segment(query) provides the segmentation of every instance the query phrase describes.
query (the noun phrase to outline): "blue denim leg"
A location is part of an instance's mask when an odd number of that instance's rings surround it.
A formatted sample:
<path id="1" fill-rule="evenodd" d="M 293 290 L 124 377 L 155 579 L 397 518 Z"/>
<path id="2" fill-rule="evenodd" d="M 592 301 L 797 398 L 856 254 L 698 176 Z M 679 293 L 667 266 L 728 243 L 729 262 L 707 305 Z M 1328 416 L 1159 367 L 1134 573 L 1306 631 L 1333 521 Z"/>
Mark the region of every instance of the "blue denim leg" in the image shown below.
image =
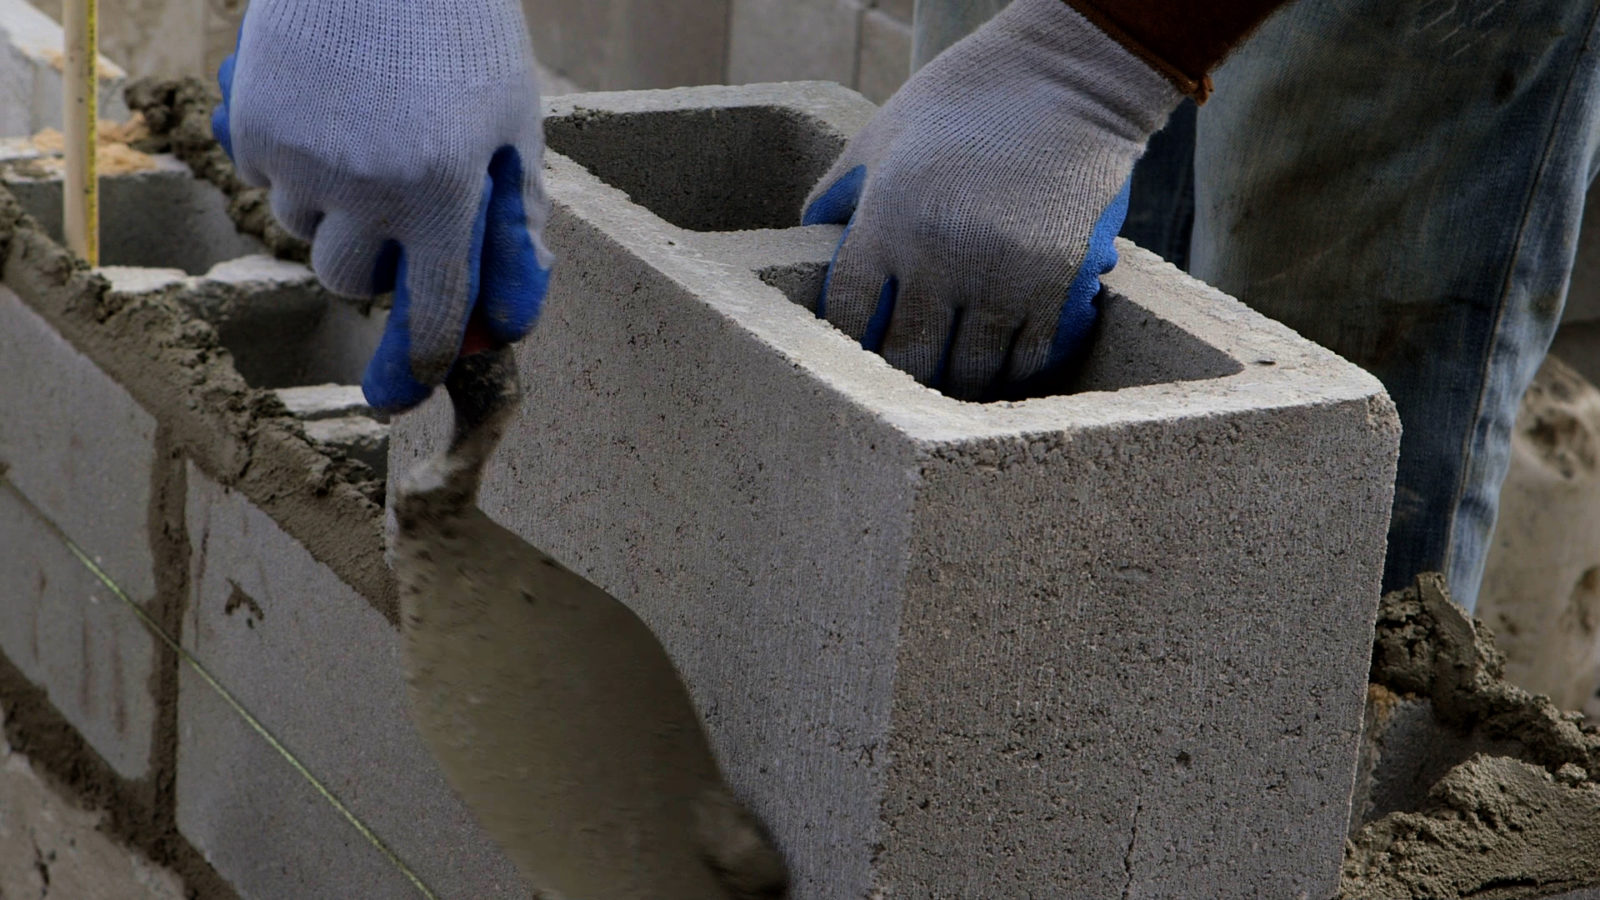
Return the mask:
<path id="1" fill-rule="evenodd" d="M 1194 217 L 1194 161 L 1197 105 L 1186 99 L 1173 113 L 1166 126 L 1151 138 L 1147 150 L 1133 171 L 1129 213 L 1120 235 L 1161 256 L 1181 269 L 1187 269 Z"/>
<path id="2" fill-rule="evenodd" d="M 1519 401 L 1548 347 L 1564 302 L 1597 134 L 1597 2 L 1591 0 L 1301 0 L 1278 13 L 1215 74 L 1216 94 L 1200 115 L 1196 155 L 1196 219 L 1190 261 L 1195 274 L 1378 375 L 1395 400 L 1404 429 L 1385 577 L 1386 590 L 1403 585 L 1421 570 L 1444 570 L 1458 602 L 1474 607 L 1509 454 L 1509 439 Z"/>

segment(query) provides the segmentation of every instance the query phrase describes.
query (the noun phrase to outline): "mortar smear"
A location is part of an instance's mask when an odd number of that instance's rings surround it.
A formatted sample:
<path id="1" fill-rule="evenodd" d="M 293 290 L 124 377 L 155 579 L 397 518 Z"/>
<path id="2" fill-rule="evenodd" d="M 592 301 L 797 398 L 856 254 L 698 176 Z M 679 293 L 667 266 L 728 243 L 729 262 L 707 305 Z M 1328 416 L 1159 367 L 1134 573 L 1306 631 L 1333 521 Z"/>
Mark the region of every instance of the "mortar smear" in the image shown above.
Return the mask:
<path id="1" fill-rule="evenodd" d="M 1488 741 L 1514 742 L 1516 756 L 1480 754 L 1449 770 L 1430 790 L 1420 809 L 1392 813 L 1364 826 L 1346 846 L 1340 900 L 1413 900 L 1466 897 L 1499 900 L 1545 897 L 1600 882 L 1600 733 L 1581 725 L 1582 714 L 1558 710 L 1546 697 L 1533 695 L 1503 680 L 1503 661 L 1488 631 L 1450 601 L 1442 575 L 1422 575 L 1413 587 L 1386 595 L 1379 610 L 1371 682 L 1382 690 L 1429 701 L 1440 724 Z"/>

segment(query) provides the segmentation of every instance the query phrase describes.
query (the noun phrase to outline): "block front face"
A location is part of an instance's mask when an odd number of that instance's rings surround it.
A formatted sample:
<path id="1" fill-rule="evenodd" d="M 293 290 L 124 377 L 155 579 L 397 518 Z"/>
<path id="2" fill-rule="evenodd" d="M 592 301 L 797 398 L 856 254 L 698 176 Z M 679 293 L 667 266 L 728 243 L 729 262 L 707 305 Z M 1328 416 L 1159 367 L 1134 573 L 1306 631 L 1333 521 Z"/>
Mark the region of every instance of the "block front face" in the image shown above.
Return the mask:
<path id="1" fill-rule="evenodd" d="M 132 612 L 69 551 L 55 527 L 9 489 L 0 485 L 0 544 L 9 560 L 0 571 L 0 650 L 29 679 L 44 688 L 51 702 L 120 776 L 132 779 L 148 777 L 156 716 L 153 681 L 157 657 L 154 639 Z"/>
<path id="2" fill-rule="evenodd" d="M 236 698 L 441 897 L 526 898 L 520 877 L 450 791 L 412 726 L 406 704 L 399 634 L 381 615 L 243 496 L 222 488 L 190 466 L 188 514 L 194 599 L 184 621 L 184 644 Z M 179 829 L 244 897 L 417 897 L 415 887 L 187 666 L 180 671 L 177 813 Z"/>
<path id="3" fill-rule="evenodd" d="M 142 603 L 155 592 L 149 521 L 154 460 L 156 423 L 121 386 L 71 345 L 9 289 L 0 287 L 0 410 L 0 463 L 9 466 L 9 477 L 46 515 L 97 559 L 124 590 Z"/>
<path id="4" fill-rule="evenodd" d="M 881 888 L 897 897 L 953 888 L 962 896 L 1040 896 L 1069 883 L 1085 896 L 1248 897 L 1330 896 L 1335 892 L 1352 786 L 1394 468 L 1394 430 L 1373 429 L 1372 407 L 1358 399 L 1337 405 L 1153 423 L 1090 434 L 1073 441 L 992 442 L 948 449 L 925 471 L 902 623 Z"/>

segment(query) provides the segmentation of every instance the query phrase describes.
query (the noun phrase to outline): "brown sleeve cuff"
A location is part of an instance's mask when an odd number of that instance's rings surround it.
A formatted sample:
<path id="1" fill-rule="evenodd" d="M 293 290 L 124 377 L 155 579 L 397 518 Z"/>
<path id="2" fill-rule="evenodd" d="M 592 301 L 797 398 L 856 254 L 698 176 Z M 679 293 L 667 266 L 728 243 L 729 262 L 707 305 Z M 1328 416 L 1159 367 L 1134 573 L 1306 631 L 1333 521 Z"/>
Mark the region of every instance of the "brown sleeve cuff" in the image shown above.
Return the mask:
<path id="1" fill-rule="evenodd" d="M 1209 73 L 1272 12 L 1289 0 L 1216 0 L 1202 4 L 1191 0 L 1063 0 L 1101 29 L 1173 82 L 1183 92 L 1202 104 L 1212 91 Z"/>

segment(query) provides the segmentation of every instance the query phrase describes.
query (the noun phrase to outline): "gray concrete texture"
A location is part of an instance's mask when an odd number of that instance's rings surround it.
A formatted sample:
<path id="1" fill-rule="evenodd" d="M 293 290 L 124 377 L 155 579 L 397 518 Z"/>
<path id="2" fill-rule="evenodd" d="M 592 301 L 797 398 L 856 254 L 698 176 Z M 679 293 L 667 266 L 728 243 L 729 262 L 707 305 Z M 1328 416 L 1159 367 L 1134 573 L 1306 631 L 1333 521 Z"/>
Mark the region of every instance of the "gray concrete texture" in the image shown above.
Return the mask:
<path id="1" fill-rule="evenodd" d="M 184 646 L 438 896 L 446 898 L 527 898 L 519 876 L 455 798 L 409 722 L 398 629 L 244 496 L 223 487 L 192 466 L 188 476 L 188 518 L 194 596 L 183 623 Z M 415 898 L 420 893 L 395 865 L 361 835 L 191 669 L 180 674 L 177 804 L 178 827 L 245 899 L 299 897 Z"/>
<path id="2" fill-rule="evenodd" d="M 61 128 L 63 109 L 62 81 L 61 77 L 63 38 L 57 21 L 23 0 L 0 0 L 0 136 L 29 136 L 45 128 Z M 102 118 L 120 122 L 129 114 L 120 94 L 125 74 L 119 66 L 102 56 L 99 61 L 99 102 Z"/>
<path id="3" fill-rule="evenodd" d="M 875 896 L 1081 896 L 1331 896 L 1335 890 L 1353 780 L 1398 435 L 1395 412 L 1375 379 L 1128 244 L 1108 286 L 1102 333 L 1071 394 L 1016 403 L 967 405 L 923 388 L 809 313 L 840 230 L 792 227 L 807 189 L 874 107 L 832 84 L 798 84 L 577 96 L 554 104 L 547 178 L 556 211 L 546 238 L 561 260 L 539 329 L 518 349 L 529 396 L 486 478 L 481 504 L 492 517 L 626 602 L 656 631 L 686 678 L 733 785 L 772 827 L 796 874 L 798 899 Z M 448 407 L 441 399 L 395 423 L 390 471 L 405 472 L 444 438 Z"/>
<path id="4" fill-rule="evenodd" d="M 46 781 L 25 756 L 12 751 L 0 735 L 0 897 L 47 900 L 183 900 L 184 886 L 176 875 L 153 864 L 138 853 L 121 846 L 101 831 L 105 815 L 85 810 Z"/>
<path id="5" fill-rule="evenodd" d="M 540 61 L 561 79 L 586 89 L 610 90 L 662 88 L 686 85 L 825 79 L 856 88 L 881 103 L 909 76 L 911 0 L 540 0 L 524 0 Z"/>
<path id="6" fill-rule="evenodd" d="M 228 216 L 226 198 L 208 184 L 196 180 L 186 165 L 169 155 L 151 157 L 155 169 L 102 179 L 101 205 L 103 219 L 110 225 L 102 230 L 101 261 L 104 265 L 161 269 L 172 268 L 201 276 L 218 263 L 264 252 L 259 240 L 239 233 Z M 35 159 L 16 159 L 0 163 L 0 179 L 31 215 L 59 242 L 62 234 L 62 180 L 58 167 L 43 167 Z"/>
<path id="7" fill-rule="evenodd" d="M 155 645 L 134 614 L 69 551 L 64 539 L 75 541 L 135 602 L 150 604 L 156 592 L 151 506 L 157 459 L 156 423 L 122 387 L 72 346 L 7 288 L 0 286 L 0 447 L 0 471 L 10 488 L 0 485 L 0 546 L 6 549 L 6 563 L 0 567 L 0 648 L 29 678 L 45 688 L 54 704 L 118 773 L 133 780 L 148 775 L 155 717 L 154 683 Z"/>

